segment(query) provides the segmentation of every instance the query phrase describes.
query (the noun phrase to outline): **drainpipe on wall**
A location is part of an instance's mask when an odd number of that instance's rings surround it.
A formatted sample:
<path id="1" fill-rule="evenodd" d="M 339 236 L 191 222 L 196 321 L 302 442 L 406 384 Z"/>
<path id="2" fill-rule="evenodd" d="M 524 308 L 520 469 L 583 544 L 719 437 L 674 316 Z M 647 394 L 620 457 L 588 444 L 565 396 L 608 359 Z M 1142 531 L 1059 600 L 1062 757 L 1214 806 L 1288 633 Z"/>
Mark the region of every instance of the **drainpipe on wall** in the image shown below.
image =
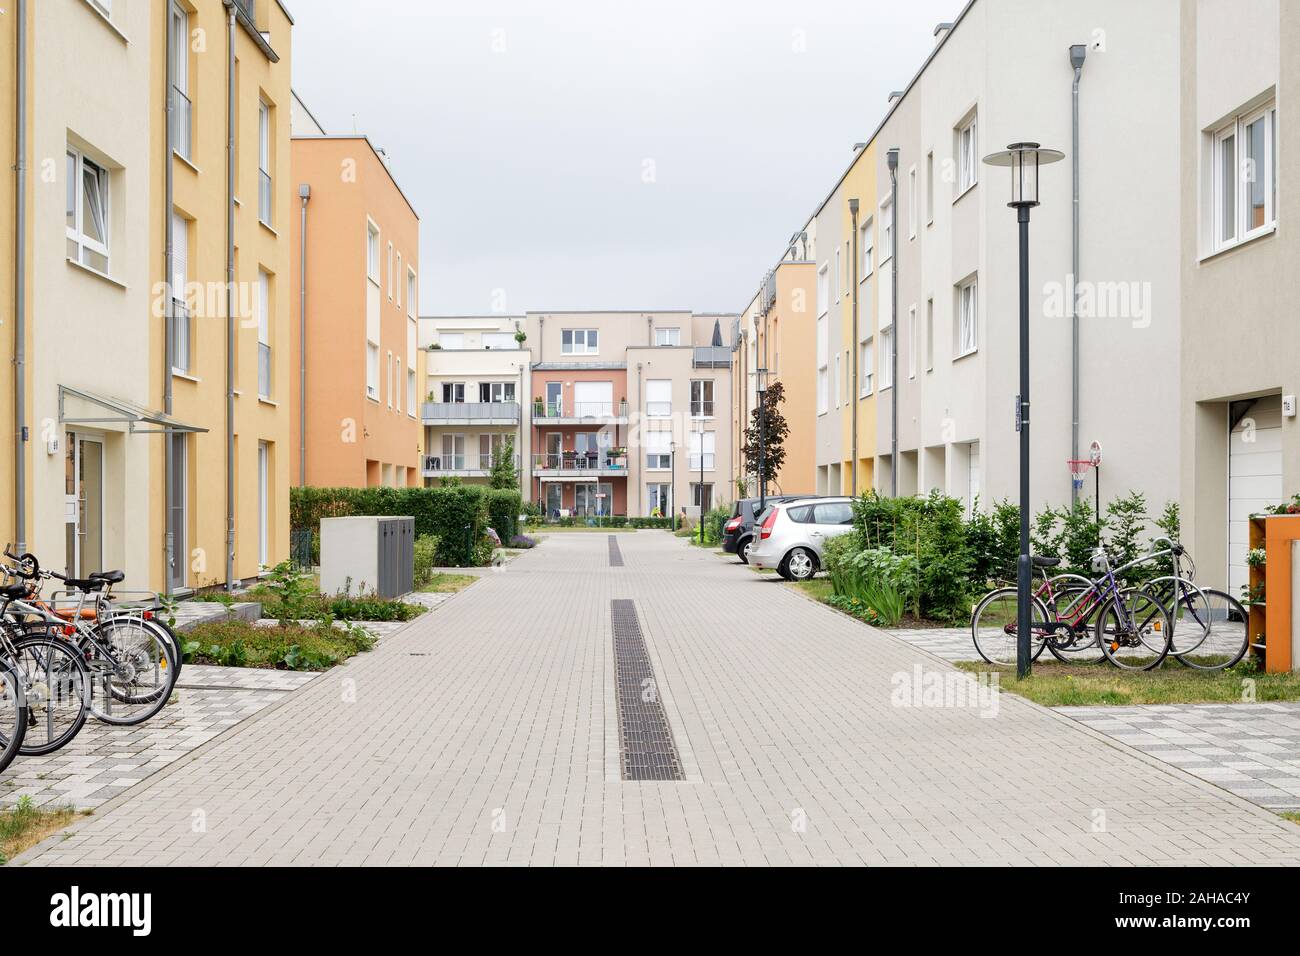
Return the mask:
<path id="1" fill-rule="evenodd" d="M 16 197 L 14 361 L 15 407 L 15 530 L 17 554 L 26 552 L 26 487 L 25 448 L 27 437 L 25 389 L 26 279 L 26 165 L 27 135 L 27 0 L 17 0 L 16 53 L 16 106 L 15 169 Z"/>
<path id="2" fill-rule="evenodd" d="M 1069 48 L 1070 61 L 1073 68 L 1072 99 L 1072 157 L 1072 275 L 1073 293 L 1071 297 L 1072 367 L 1072 412 L 1071 439 L 1072 459 L 1078 460 L 1080 456 L 1080 336 L 1079 319 L 1077 310 L 1080 260 L 1080 159 L 1079 155 L 1080 125 L 1079 121 L 1080 101 L 1079 96 L 1081 73 L 1086 56 L 1087 45 L 1077 44 Z M 1078 502 L 1079 489 L 1071 479 L 1071 506 Z"/>
<path id="3" fill-rule="evenodd" d="M 173 410 L 173 389 L 172 374 L 174 346 L 173 337 L 175 310 L 174 302 L 176 290 L 172 289 L 174 260 L 173 237 L 173 205 L 174 183 L 172 154 L 175 122 L 173 77 L 175 70 L 176 51 L 171 20 L 172 9 L 170 4 L 163 4 L 166 43 L 165 98 L 164 187 L 164 280 L 162 285 L 164 298 L 163 411 L 170 416 Z M 171 595 L 173 591 L 176 535 L 173 494 L 174 473 L 173 432 L 165 431 L 163 436 L 164 452 L 164 527 L 165 533 L 164 594 Z"/>
<path id="4" fill-rule="evenodd" d="M 538 363 L 544 362 L 544 328 L 545 316 L 539 316 L 538 355 Z"/>
<path id="5" fill-rule="evenodd" d="M 307 227 L 307 209 L 311 191 L 310 185 L 305 183 L 299 186 L 299 196 L 301 201 L 300 220 L 300 234 L 301 238 L 300 259 L 300 433 L 300 472 L 299 487 L 306 487 L 307 441 L 307 316 L 306 310 L 307 296 L 306 278 L 307 274 L 308 240 Z"/>
<path id="6" fill-rule="evenodd" d="M 228 138 L 227 145 L 227 178 L 226 323 L 227 340 L 225 380 L 226 390 L 226 591 L 234 591 L 235 507 L 234 417 L 235 411 L 234 353 L 236 345 L 236 329 L 234 312 L 235 180 L 235 91 L 234 87 L 236 15 L 232 0 L 225 0 L 228 17 L 227 109 Z"/>
<path id="7" fill-rule="evenodd" d="M 851 329 L 851 356 L 852 382 L 849 392 L 851 407 L 851 493 L 855 498 L 857 494 L 858 428 L 858 381 L 859 377 L 858 360 L 858 298 L 859 292 L 858 261 L 859 257 L 858 242 L 858 227 L 859 199 L 849 198 L 849 207 L 851 218 L 853 262 L 852 266 Z"/>
<path id="8" fill-rule="evenodd" d="M 891 185 L 891 214 L 892 218 L 891 235 L 891 389 L 893 393 L 891 397 L 891 497 L 898 497 L 898 407 L 899 401 L 898 362 L 897 362 L 899 343 L 897 316 L 898 295 L 897 280 L 897 239 L 899 224 L 897 197 L 897 172 L 899 151 L 897 147 L 888 150 L 887 162 Z"/>
<path id="9" fill-rule="evenodd" d="M 647 346 L 654 346 L 653 327 L 653 317 L 650 316 L 646 316 L 647 326 Z"/>

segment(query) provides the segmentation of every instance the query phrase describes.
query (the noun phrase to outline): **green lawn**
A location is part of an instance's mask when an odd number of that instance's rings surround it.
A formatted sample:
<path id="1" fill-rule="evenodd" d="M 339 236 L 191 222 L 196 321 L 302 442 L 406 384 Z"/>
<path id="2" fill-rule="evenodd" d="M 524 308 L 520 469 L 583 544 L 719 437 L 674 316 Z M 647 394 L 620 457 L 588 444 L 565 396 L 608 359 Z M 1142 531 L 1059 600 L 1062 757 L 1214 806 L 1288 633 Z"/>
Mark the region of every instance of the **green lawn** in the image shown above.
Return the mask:
<path id="1" fill-rule="evenodd" d="M 524 533 L 531 535 L 543 535 L 555 533 L 629 533 L 641 530 L 661 530 L 659 529 L 640 529 L 625 527 L 573 526 L 553 526 L 544 525 L 528 527 Z"/>
<path id="2" fill-rule="evenodd" d="M 478 576 L 449 573 L 435 573 L 429 582 L 417 590 L 427 593 L 455 593 L 468 587 L 478 580 Z"/>
<path id="3" fill-rule="evenodd" d="M 1252 687 L 1255 700 L 1260 702 L 1300 700 L 1300 674 L 1266 674 L 1250 670 L 1248 666 L 1226 671 L 1197 671 L 1170 659 L 1156 670 L 1148 672 L 1122 671 L 1109 664 L 1081 665 L 1041 660 L 1034 665 L 1032 675 L 1024 681 L 1015 680 L 1014 669 L 994 667 L 983 662 L 958 662 L 956 667 L 975 673 L 998 673 L 1001 688 L 1047 706 L 1087 706 L 1195 703 L 1243 703 Z"/>

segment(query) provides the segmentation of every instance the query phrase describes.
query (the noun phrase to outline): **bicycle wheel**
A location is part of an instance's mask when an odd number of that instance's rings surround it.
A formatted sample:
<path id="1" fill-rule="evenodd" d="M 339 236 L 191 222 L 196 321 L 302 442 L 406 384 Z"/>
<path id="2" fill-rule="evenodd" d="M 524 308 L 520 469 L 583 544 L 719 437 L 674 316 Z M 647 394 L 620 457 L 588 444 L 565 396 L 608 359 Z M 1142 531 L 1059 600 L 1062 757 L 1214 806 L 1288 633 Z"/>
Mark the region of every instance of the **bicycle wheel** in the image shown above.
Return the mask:
<path id="1" fill-rule="evenodd" d="M 174 654 L 169 643 L 137 618 L 112 619 L 95 626 L 93 641 L 88 638 L 84 646 L 92 676 L 91 713 L 100 721 L 116 725 L 135 725 L 150 719 L 168 702 L 175 680 Z"/>
<path id="2" fill-rule="evenodd" d="M 167 642 L 172 651 L 174 666 L 173 684 L 178 682 L 183 666 L 183 653 L 178 635 L 171 627 L 155 617 L 145 622 L 145 626 L 156 632 L 160 638 Z"/>
<path id="3" fill-rule="evenodd" d="M 1172 626 L 1169 611 L 1144 590 L 1129 588 L 1108 599 L 1099 613 L 1095 627 L 1096 638 L 1106 659 L 1116 666 L 1128 670 L 1149 670 L 1158 666 L 1169 653 Z"/>
<path id="4" fill-rule="evenodd" d="M 27 710 L 26 730 L 19 751 L 23 756 L 39 756 L 56 751 L 71 741 L 84 725 L 89 709 L 90 677 L 80 650 L 52 627 L 41 633 L 28 629 L 24 635 L 12 641 L 12 663 L 20 678 L 26 696 Z"/>
<path id="5" fill-rule="evenodd" d="M 972 637 L 977 651 L 983 660 L 994 665 L 1013 667 L 1017 665 L 1019 596 L 1016 588 L 1002 588 L 989 593 L 972 612 Z M 1032 595 L 1030 653 L 1031 660 L 1037 660 L 1045 645 L 1046 625 L 1051 619 L 1044 603 Z"/>
<path id="6" fill-rule="evenodd" d="M 1175 638 L 1171 651 L 1181 663 L 1198 670 L 1220 670 L 1233 666 L 1240 661 L 1249 649 L 1248 615 L 1244 607 L 1232 596 L 1216 589 L 1200 589 L 1197 593 L 1201 600 L 1195 608 L 1189 608 L 1183 612 L 1184 617 L 1195 610 L 1199 620 L 1205 620 L 1207 633 L 1192 652 L 1179 647 L 1180 640 Z"/>
<path id="7" fill-rule="evenodd" d="M 1057 629 L 1046 645 L 1053 655 L 1061 663 L 1085 665 L 1101 663 L 1104 658 L 1093 629 L 1093 620 L 1100 605 L 1093 583 L 1081 575 L 1066 573 L 1053 577 L 1050 581 L 1053 597 L 1049 608 L 1056 621 L 1071 624 L 1071 630 Z"/>
<path id="8" fill-rule="evenodd" d="M 1141 588 L 1171 612 L 1170 653 L 1177 657 L 1198 652 L 1209 636 L 1211 628 L 1209 604 L 1202 591 L 1189 579 L 1166 575 L 1142 583 Z"/>
<path id="9" fill-rule="evenodd" d="M 22 678 L 12 661 L 5 656 L 0 656 L 0 772 L 6 769 L 19 753 L 27 730 L 28 712 Z"/>

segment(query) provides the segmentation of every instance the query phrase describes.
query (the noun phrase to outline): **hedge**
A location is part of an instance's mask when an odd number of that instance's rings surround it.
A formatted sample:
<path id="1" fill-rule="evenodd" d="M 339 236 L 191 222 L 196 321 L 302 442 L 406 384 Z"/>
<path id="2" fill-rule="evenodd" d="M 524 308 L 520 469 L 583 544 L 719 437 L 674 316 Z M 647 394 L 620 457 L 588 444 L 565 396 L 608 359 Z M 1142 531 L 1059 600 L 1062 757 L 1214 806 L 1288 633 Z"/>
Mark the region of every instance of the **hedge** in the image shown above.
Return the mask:
<path id="1" fill-rule="evenodd" d="M 292 527 L 318 529 L 321 518 L 371 515 L 376 516 L 413 516 L 416 536 L 433 535 L 438 539 L 437 560 L 440 565 L 462 567 L 478 564 L 483 556 L 482 537 L 488 525 L 488 489 L 482 486 L 462 485 L 453 487 L 369 488 L 349 488 L 293 487 L 290 491 L 290 517 Z"/>
<path id="2" fill-rule="evenodd" d="M 503 544 L 509 542 L 518 532 L 518 517 L 522 512 L 523 504 L 522 497 L 517 490 L 507 489 L 492 489 L 487 492 L 488 521 L 496 531 Z"/>

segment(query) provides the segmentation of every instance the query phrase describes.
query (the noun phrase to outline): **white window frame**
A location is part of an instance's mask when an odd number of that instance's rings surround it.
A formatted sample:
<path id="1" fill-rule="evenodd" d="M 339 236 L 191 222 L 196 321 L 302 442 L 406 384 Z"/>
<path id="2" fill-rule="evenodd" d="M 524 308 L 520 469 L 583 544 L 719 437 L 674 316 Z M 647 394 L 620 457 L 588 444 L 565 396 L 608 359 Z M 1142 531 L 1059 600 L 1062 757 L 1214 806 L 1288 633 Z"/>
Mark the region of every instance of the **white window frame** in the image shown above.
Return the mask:
<path id="1" fill-rule="evenodd" d="M 367 218 L 366 252 L 367 256 L 367 276 L 369 280 L 378 284 L 380 276 L 379 271 L 380 230 L 376 223 Z"/>
<path id="2" fill-rule="evenodd" d="M 174 50 L 173 71 L 170 82 L 174 90 L 182 95 L 189 102 L 190 13 L 173 1 L 170 6 L 169 29 Z M 175 140 L 171 145 L 175 152 L 188 160 L 192 157 L 192 104 L 188 110 L 179 105 L 173 114 L 173 132 L 185 146 L 185 150 L 178 149 Z M 181 122 L 188 124 L 182 133 Z"/>
<path id="3" fill-rule="evenodd" d="M 861 268 L 862 272 L 860 281 L 864 281 L 873 274 L 874 228 L 874 218 L 869 216 L 860 228 L 860 245 L 862 256 Z"/>
<path id="4" fill-rule="evenodd" d="M 909 335 L 908 350 L 908 379 L 915 379 L 917 370 L 917 305 L 911 304 L 908 310 L 908 331 Z"/>
<path id="5" fill-rule="evenodd" d="M 396 265 L 395 274 L 397 278 L 396 291 L 395 289 L 396 307 L 400 310 L 402 306 L 403 264 L 402 259 L 402 255 L 399 251 L 396 255 Z"/>
<path id="6" fill-rule="evenodd" d="M 702 434 L 696 431 L 689 431 L 688 436 L 688 471 L 698 473 L 701 469 L 701 455 L 703 462 L 702 467 L 705 472 L 715 471 L 716 461 L 716 442 L 717 434 L 713 431 L 707 431 Z"/>
<path id="7" fill-rule="evenodd" d="M 561 329 L 561 348 L 562 354 L 577 355 L 594 355 L 599 354 L 599 334 L 597 329 L 585 328 L 581 329 Z M 566 336 L 569 341 L 565 343 Z"/>
<path id="8" fill-rule="evenodd" d="M 366 386 L 366 395 L 369 399 L 378 401 L 380 349 L 378 344 L 367 340 L 366 345 L 366 371 L 367 375 Z"/>
<path id="9" fill-rule="evenodd" d="M 394 273 L 394 249 L 393 244 L 390 240 L 387 244 L 387 280 L 386 284 L 387 298 L 390 302 L 393 301 L 394 295 L 393 281 Z"/>
<path id="10" fill-rule="evenodd" d="M 880 380 L 879 390 L 883 391 L 893 387 L 893 350 L 896 346 L 892 325 L 880 330 L 879 334 L 881 341 L 881 355 Z"/>
<path id="11" fill-rule="evenodd" d="M 465 332 L 453 332 L 443 331 L 438 333 L 438 343 L 441 349 L 448 350 L 463 350 L 465 347 Z"/>
<path id="12" fill-rule="evenodd" d="M 645 384 L 645 416 L 652 418 L 666 418 L 672 415 L 672 379 L 648 379 Z M 657 394 L 661 394 L 666 390 L 668 396 L 667 400 L 660 398 L 651 398 L 652 389 Z"/>
<path id="13" fill-rule="evenodd" d="M 396 369 L 394 379 L 394 405 L 396 412 L 401 413 L 402 409 L 402 396 L 404 380 L 403 371 L 403 361 L 400 355 L 395 358 Z"/>
<path id="14" fill-rule="evenodd" d="M 926 362 L 926 372 L 933 372 L 935 355 L 934 340 L 934 299 L 932 297 L 927 299 L 926 307 L 925 332 Z"/>
<path id="15" fill-rule="evenodd" d="M 271 492 L 270 485 L 271 477 L 269 457 L 270 453 L 270 442 L 259 441 L 257 450 L 258 482 L 258 533 L 259 565 L 263 567 L 269 566 L 270 508 Z"/>
<path id="16" fill-rule="evenodd" d="M 934 198 L 935 194 L 934 184 L 935 172 L 935 159 L 933 149 L 926 154 L 926 181 L 925 185 L 926 219 L 927 226 L 932 226 L 934 222 L 935 208 Z"/>
<path id="17" fill-rule="evenodd" d="M 393 409 L 394 356 L 391 350 L 386 351 L 386 375 L 387 379 L 386 398 L 387 407 Z"/>
<path id="18" fill-rule="evenodd" d="M 957 293 L 957 311 L 954 342 L 954 361 L 978 351 L 979 344 L 978 309 L 978 280 L 974 278 L 960 284 Z"/>
<path id="19" fill-rule="evenodd" d="M 273 369 L 273 355 L 269 333 L 270 321 L 270 293 L 271 276 L 266 270 L 259 269 L 258 276 L 257 308 L 258 312 L 258 397 L 270 400 L 274 382 Z M 261 352 L 264 347 L 267 353 L 267 374 L 264 391 L 261 371 Z"/>
<path id="20" fill-rule="evenodd" d="M 823 415 L 829 411 L 829 331 L 827 315 L 818 317 L 816 326 L 817 384 L 817 415 Z"/>
<path id="21" fill-rule="evenodd" d="M 1271 100 L 1241 112 L 1212 132 L 1210 189 L 1212 208 L 1211 224 L 1212 236 L 1211 249 L 1216 253 L 1275 231 L 1277 221 L 1276 198 L 1276 160 L 1277 112 L 1276 101 Z M 1234 177 L 1232 234 L 1225 238 L 1223 157 L 1224 141 L 1232 137 Z M 1247 129 L 1260 120 L 1264 122 L 1263 171 L 1247 167 Z M 1250 228 L 1251 186 L 1262 177 L 1265 209 L 1264 222 L 1258 226 Z"/>
<path id="22" fill-rule="evenodd" d="M 689 386 L 690 392 L 689 402 L 690 408 L 690 417 L 694 419 L 713 419 L 716 415 L 716 387 L 714 379 L 692 379 Z M 709 414 L 704 414 L 707 405 Z M 695 398 L 698 389 L 699 399 Z"/>
<path id="23" fill-rule="evenodd" d="M 417 311 L 418 289 L 416 272 L 408 266 L 406 277 L 407 287 L 407 311 L 408 317 L 413 318 L 417 315 Z"/>
<path id="24" fill-rule="evenodd" d="M 892 197 L 887 197 L 880 203 L 878 215 L 881 226 L 882 249 L 878 260 L 882 266 L 892 258 L 893 248 L 892 233 L 896 225 Z"/>
<path id="25" fill-rule="evenodd" d="M 909 241 L 916 238 L 918 230 L 918 210 L 919 206 L 918 185 L 918 168 L 914 163 L 908 170 L 908 211 Z"/>
<path id="26" fill-rule="evenodd" d="M 816 305 L 817 313 L 819 317 L 827 314 L 829 310 L 830 290 L 830 282 L 829 267 L 828 263 L 823 263 L 818 272 L 816 291 L 817 300 Z"/>
<path id="27" fill-rule="evenodd" d="M 270 105 L 265 100 L 259 99 L 259 134 L 258 153 L 259 173 L 265 174 L 270 187 L 265 211 L 262 207 L 261 196 L 261 184 L 259 178 L 258 191 L 259 198 L 258 207 L 259 221 L 269 226 L 273 225 L 274 213 L 274 181 L 270 167 L 271 134 Z"/>
<path id="28" fill-rule="evenodd" d="M 843 272 L 841 261 L 841 249 L 837 246 L 835 250 L 834 265 L 834 270 L 832 274 L 831 281 L 835 294 L 835 300 L 838 304 L 842 296 Z"/>
<path id="29" fill-rule="evenodd" d="M 417 375 L 415 369 L 408 367 L 406 372 L 407 376 L 407 410 L 408 416 L 412 418 L 416 417 L 416 411 L 418 402 L 417 387 Z"/>
<path id="30" fill-rule="evenodd" d="M 979 165 L 978 146 L 978 119 L 977 112 L 973 112 L 956 128 L 957 160 L 957 191 L 954 201 L 978 184 Z"/>
<path id="31" fill-rule="evenodd" d="M 465 401 L 465 382 L 441 382 L 442 403 L 447 404 L 463 404 Z M 450 399 L 447 397 L 448 393 L 448 389 L 450 389 Z"/>
<path id="32" fill-rule="evenodd" d="M 655 328 L 654 333 L 656 347 L 676 346 L 680 345 L 680 328 Z"/>
<path id="33" fill-rule="evenodd" d="M 874 378 L 874 339 L 869 336 L 859 343 L 859 364 L 861 379 L 859 387 L 859 398 L 866 398 L 873 394 Z"/>
<path id="34" fill-rule="evenodd" d="M 65 226 L 67 239 L 77 245 L 77 257 L 67 256 L 71 261 L 97 272 L 102 271 L 86 261 L 86 250 L 104 256 L 106 264 L 102 272 L 109 275 L 113 262 L 111 251 L 112 195 L 112 173 L 103 165 L 69 144 L 66 148 L 66 159 L 71 160 L 75 185 L 74 190 L 74 226 Z M 85 183 L 84 178 L 87 166 L 93 168 L 100 198 L 102 242 L 84 233 L 84 219 L 86 211 Z"/>
<path id="35" fill-rule="evenodd" d="M 642 433 L 644 441 L 644 452 L 647 471 L 667 471 L 671 469 L 672 447 L 672 433 L 667 431 L 647 431 Z M 666 440 L 660 441 L 659 436 Z"/>

